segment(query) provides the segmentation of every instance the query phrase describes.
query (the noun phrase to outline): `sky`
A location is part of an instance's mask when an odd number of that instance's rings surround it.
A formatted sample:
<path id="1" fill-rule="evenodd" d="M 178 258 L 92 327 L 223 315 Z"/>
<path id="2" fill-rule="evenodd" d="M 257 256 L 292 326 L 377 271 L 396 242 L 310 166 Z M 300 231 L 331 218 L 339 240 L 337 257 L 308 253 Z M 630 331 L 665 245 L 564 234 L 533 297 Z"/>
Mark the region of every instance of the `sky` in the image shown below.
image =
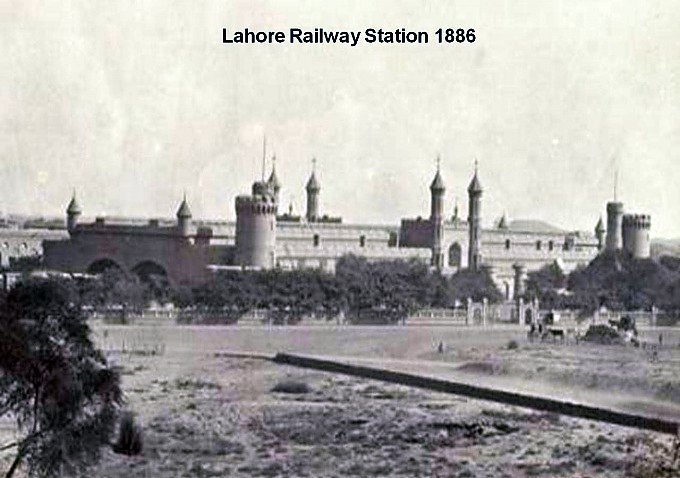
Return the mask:
<path id="1" fill-rule="evenodd" d="M 618 196 L 628 212 L 651 214 L 653 237 L 680 237 L 680 34 L 680 4 L 675 0 L 544 1 L 295 1 L 119 1 L 44 2 L 0 0 L 0 201 L 0 211 L 61 216 L 75 187 L 84 215 L 173 216 L 185 190 L 195 217 L 234 220 L 234 196 L 248 192 L 252 181 L 260 178 L 263 136 L 267 137 L 267 171 L 275 153 L 283 207 L 304 213 L 304 186 L 316 156 L 322 213 L 343 216 L 346 222 L 397 224 L 399 218 L 429 215 L 429 187 L 440 154 L 449 214 L 456 198 L 465 216 L 469 182 L 477 159 L 483 188 L 483 222 L 488 226 L 506 211 L 509 218 L 543 220 L 567 229 L 591 230 L 614 193 L 614 176 L 618 170 Z M 362 31 L 368 28 L 429 30 L 429 44 L 290 45 L 226 45 L 221 42 L 223 29 L 285 30 L 291 28 Z M 475 28 L 477 40 L 471 44 L 437 44 L 432 33 L 439 27 Z"/>

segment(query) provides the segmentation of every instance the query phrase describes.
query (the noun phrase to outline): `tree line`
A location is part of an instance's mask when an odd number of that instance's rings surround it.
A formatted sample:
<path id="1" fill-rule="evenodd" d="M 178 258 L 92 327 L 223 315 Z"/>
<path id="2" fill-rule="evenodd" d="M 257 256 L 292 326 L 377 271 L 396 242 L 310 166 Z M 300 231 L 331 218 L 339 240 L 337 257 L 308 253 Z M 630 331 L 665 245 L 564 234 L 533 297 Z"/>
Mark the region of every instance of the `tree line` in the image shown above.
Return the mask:
<path id="1" fill-rule="evenodd" d="M 676 315 L 680 312 L 680 257 L 664 256 L 657 260 L 651 259 L 636 259 L 622 251 L 602 253 L 584 267 L 579 267 L 569 274 L 565 274 L 556 264 L 547 265 L 539 270 L 528 274 L 525 298 L 529 299 L 538 298 L 543 308 L 568 309 L 592 311 L 603 306 L 611 310 L 650 310 L 652 306 Z"/>
<path id="2" fill-rule="evenodd" d="M 132 312 L 141 310 L 151 302 L 170 303 L 183 310 L 205 312 L 206 321 L 229 322 L 254 309 L 263 310 L 275 321 L 295 322 L 309 315 L 331 319 L 343 314 L 353 322 L 395 322 L 418 309 L 428 307 L 442 307 L 451 308 L 465 303 L 469 297 L 478 302 L 485 298 L 493 303 L 501 300 L 502 296 L 492 280 L 488 268 L 477 271 L 462 271 L 448 277 L 432 271 L 427 265 L 415 260 L 396 260 L 372 262 L 358 256 L 349 255 L 339 258 L 334 275 L 318 269 L 241 271 L 219 271 L 207 283 L 193 287 L 173 287 L 158 277 L 151 277 L 146 282 L 114 268 L 106 271 L 95 280 L 79 279 L 78 284 L 83 305 L 90 308 L 122 307 Z"/>

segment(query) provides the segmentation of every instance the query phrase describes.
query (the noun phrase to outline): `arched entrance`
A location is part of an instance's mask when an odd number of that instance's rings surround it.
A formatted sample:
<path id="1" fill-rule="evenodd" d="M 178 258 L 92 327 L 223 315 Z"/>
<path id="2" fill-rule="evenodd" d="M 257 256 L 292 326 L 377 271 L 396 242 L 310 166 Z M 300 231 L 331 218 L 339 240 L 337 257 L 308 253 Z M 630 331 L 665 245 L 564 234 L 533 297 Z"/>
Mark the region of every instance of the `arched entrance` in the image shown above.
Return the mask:
<path id="1" fill-rule="evenodd" d="M 137 264 L 131 271 L 144 282 L 155 282 L 159 281 L 163 282 L 167 282 L 167 273 L 164 267 L 153 261 L 144 261 Z"/>
<path id="2" fill-rule="evenodd" d="M 89 274 L 100 274 L 108 270 L 114 270 L 123 271 L 123 269 L 118 263 L 111 259 L 107 258 L 103 258 L 95 261 L 86 269 Z"/>

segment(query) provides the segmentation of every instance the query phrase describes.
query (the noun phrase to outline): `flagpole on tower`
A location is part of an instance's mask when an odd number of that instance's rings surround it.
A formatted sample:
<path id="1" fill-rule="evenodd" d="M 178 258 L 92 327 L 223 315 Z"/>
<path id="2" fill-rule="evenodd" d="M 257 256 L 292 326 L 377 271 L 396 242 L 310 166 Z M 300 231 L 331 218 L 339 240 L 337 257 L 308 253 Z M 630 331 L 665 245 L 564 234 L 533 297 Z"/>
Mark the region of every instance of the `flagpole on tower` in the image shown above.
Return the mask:
<path id="1" fill-rule="evenodd" d="M 261 180 L 264 181 L 265 176 L 265 172 L 266 152 L 266 136 L 267 135 L 263 134 L 263 146 L 262 161 L 262 165 Z"/>

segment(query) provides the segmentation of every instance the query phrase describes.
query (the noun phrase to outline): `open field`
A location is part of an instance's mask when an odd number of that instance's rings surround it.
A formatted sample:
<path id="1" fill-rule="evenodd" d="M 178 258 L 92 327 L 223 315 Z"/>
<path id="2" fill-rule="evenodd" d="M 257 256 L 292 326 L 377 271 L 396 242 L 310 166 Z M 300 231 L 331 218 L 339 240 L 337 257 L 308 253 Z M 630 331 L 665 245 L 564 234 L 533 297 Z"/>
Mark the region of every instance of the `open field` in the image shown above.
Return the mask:
<path id="1" fill-rule="evenodd" d="M 122 457 L 108 451 L 93 476 L 111 477 L 240 476 L 357 476 L 564 477 L 677 476 L 678 471 L 667 468 L 673 437 L 388 384 L 291 368 L 257 360 L 228 358 L 221 352 L 235 350 L 272 353 L 282 351 L 346 357 L 391 368 L 532 392 L 604 403 L 615 408 L 644 412 L 680 419 L 680 330 L 664 329 L 664 346 L 654 359 L 650 351 L 630 347 L 528 343 L 523 328 L 369 327 L 101 327 L 96 328 L 97 338 L 111 359 L 123 367 L 123 382 L 129 407 L 137 413 L 145 429 L 145 450 L 141 457 Z M 278 383 L 304 384 L 303 393 L 271 392 Z M 642 336 L 658 342 L 658 330 L 646 330 Z M 508 349 L 508 341 L 517 340 L 518 348 Z M 443 354 L 437 351 L 439 341 L 444 344 Z"/>

